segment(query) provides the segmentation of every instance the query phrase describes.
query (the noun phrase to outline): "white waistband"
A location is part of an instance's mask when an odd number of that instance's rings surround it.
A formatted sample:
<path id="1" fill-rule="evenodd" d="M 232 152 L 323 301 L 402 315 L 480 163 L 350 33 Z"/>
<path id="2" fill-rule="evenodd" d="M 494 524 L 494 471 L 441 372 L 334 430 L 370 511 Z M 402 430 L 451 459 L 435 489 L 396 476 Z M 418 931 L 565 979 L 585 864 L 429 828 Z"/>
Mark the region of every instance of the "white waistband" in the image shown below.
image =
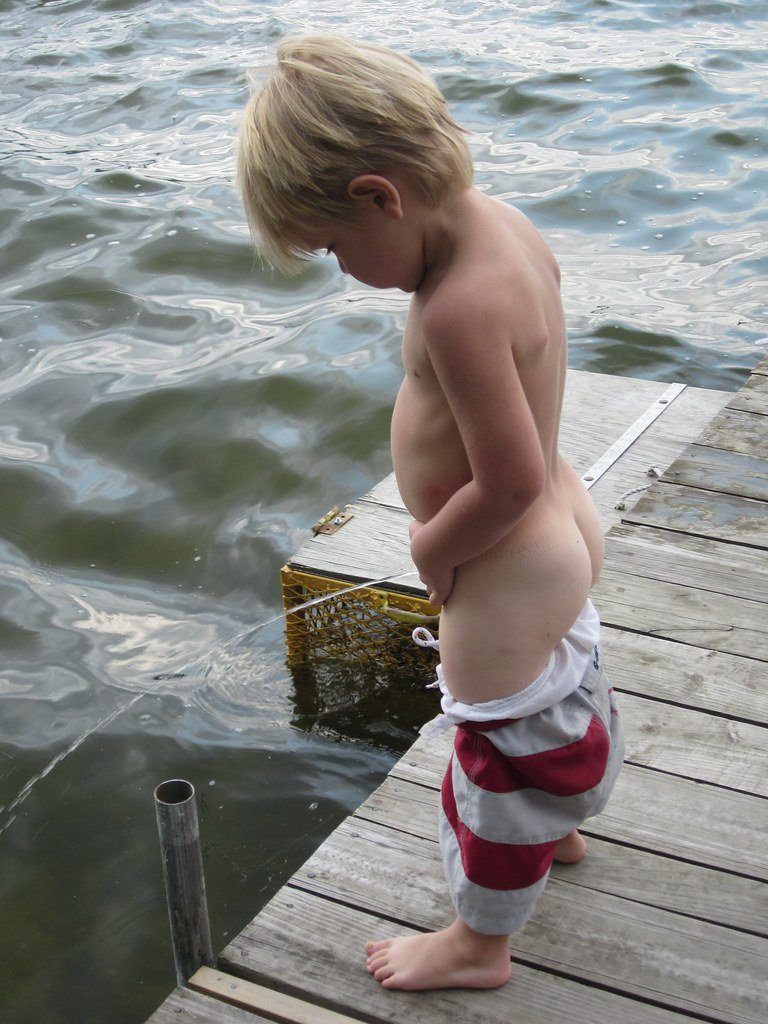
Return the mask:
<path id="1" fill-rule="evenodd" d="M 588 598 L 582 610 L 568 632 L 555 647 L 542 673 L 524 689 L 505 697 L 484 702 L 466 703 L 454 700 L 447 687 L 440 662 L 436 667 L 437 680 L 426 688 L 439 687 L 442 693 L 441 706 L 446 716 L 455 723 L 463 721 L 482 721 L 522 717 L 533 714 L 562 700 L 579 686 L 594 648 L 600 644 L 600 617 L 592 601 Z M 421 646 L 439 649 L 439 642 L 424 626 L 413 629 L 412 639 Z M 421 639 L 418 633 L 425 633 L 429 639 Z"/>

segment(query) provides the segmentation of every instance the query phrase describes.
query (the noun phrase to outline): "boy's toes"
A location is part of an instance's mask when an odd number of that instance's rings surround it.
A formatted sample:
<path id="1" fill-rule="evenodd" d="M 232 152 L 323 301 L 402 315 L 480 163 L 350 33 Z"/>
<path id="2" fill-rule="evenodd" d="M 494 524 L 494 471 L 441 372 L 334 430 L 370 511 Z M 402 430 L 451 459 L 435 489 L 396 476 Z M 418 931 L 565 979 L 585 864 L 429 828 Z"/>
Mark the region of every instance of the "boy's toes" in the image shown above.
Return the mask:
<path id="1" fill-rule="evenodd" d="M 389 947 L 393 940 L 391 939 L 386 939 L 375 942 L 367 942 L 365 945 L 365 954 L 369 957 L 382 950 Z"/>
<path id="2" fill-rule="evenodd" d="M 385 953 L 382 953 L 371 959 L 366 963 L 366 968 L 370 973 L 374 973 L 379 969 L 388 963 L 388 959 Z"/>
<path id="3" fill-rule="evenodd" d="M 394 967 L 387 963 L 380 967 L 374 972 L 374 976 L 377 981 L 383 982 L 394 974 Z"/>

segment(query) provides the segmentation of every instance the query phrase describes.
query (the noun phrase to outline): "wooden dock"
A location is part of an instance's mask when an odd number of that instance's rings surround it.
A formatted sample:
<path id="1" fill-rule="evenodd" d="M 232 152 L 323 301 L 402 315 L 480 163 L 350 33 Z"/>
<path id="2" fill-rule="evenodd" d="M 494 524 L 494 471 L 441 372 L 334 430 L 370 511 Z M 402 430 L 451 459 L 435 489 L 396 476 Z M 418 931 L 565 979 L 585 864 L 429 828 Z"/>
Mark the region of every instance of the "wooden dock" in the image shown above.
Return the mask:
<path id="1" fill-rule="evenodd" d="M 559 449 L 589 485 L 607 528 L 606 562 L 591 596 L 602 618 L 604 663 L 619 696 L 626 736 L 626 761 L 607 811 L 585 824 L 589 854 L 579 865 L 555 865 L 534 919 L 509 941 L 514 973 L 507 986 L 486 992 L 461 989 L 414 993 L 385 990 L 364 970 L 364 941 L 443 928 L 453 920 L 437 844 L 438 793 L 453 736 L 427 723 L 417 741 L 364 804 L 338 827 L 248 926 L 220 953 L 216 968 L 202 968 L 151 1016 L 150 1024 L 281 1021 L 296 1024 L 341 1024 L 346 1021 L 434 1024 L 449 1020 L 470 1024 L 593 1024 L 597 1021 L 661 1024 L 701 1021 L 766 1024 L 768 1013 L 768 413 L 768 362 L 765 357 L 736 394 L 569 370 Z M 408 560 L 408 516 L 391 476 L 350 508 L 355 516 L 332 536 L 318 535 L 296 553 L 293 563 L 344 580 L 371 580 Z M 646 486 L 626 497 L 623 510 L 614 508 L 622 493 Z"/>

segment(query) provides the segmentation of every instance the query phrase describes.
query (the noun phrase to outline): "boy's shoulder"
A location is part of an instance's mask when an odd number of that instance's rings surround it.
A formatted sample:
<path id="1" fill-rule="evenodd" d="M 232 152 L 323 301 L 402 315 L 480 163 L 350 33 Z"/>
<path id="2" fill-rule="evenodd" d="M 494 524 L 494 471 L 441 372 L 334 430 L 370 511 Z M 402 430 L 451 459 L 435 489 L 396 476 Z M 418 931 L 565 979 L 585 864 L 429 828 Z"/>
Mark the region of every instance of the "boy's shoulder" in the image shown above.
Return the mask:
<path id="1" fill-rule="evenodd" d="M 481 339 L 498 333 L 512 339 L 515 335 L 521 340 L 534 340 L 541 334 L 546 335 L 546 321 L 540 283 L 528 268 L 513 265 L 505 268 L 495 268 L 492 273 L 462 272 L 460 268 L 444 277 L 423 305 L 421 319 L 425 340 L 461 335 Z"/>
<path id="2" fill-rule="evenodd" d="M 435 336 L 469 331 L 480 336 L 489 331 L 511 331 L 522 339 L 530 339 L 546 333 L 546 307 L 556 298 L 559 303 L 559 270 L 555 257 L 539 233 L 523 213 L 510 206 L 505 215 L 504 204 L 498 203 L 494 212 L 497 220 L 486 233 L 475 237 L 470 244 L 458 248 L 455 258 L 423 304 L 422 321 L 425 333 Z"/>

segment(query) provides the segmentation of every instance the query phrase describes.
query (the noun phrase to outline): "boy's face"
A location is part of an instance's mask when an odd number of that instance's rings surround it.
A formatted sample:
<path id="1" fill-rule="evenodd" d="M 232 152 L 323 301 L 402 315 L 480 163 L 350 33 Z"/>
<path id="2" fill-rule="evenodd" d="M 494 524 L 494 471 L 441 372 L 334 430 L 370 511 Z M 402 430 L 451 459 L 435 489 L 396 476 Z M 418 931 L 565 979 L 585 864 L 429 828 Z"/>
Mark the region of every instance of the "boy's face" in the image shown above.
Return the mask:
<path id="1" fill-rule="evenodd" d="M 341 270 L 365 284 L 378 288 L 397 287 L 405 291 L 415 291 L 424 276 L 424 266 L 416 216 L 417 206 L 390 180 L 379 175 L 368 174 L 358 176 L 349 183 L 348 191 L 352 199 L 361 205 L 362 222 L 359 226 L 313 219 L 302 224 L 302 238 L 308 249 L 315 250 L 329 249 L 337 258 Z M 406 217 L 403 207 L 404 201 L 411 215 Z"/>

